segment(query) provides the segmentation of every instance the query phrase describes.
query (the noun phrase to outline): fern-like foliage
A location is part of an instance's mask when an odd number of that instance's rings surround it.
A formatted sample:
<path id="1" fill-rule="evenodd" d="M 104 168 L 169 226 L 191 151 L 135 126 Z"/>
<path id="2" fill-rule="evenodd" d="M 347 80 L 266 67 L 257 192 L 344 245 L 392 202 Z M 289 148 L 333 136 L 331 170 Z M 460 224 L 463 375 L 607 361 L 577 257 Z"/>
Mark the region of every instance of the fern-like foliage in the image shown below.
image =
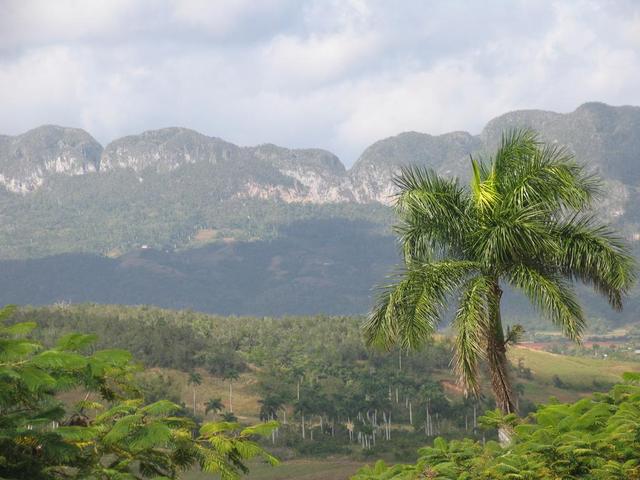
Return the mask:
<path id="1" fill-rule="evenodd" d="M 199 427 L 183 411 L 181 406 L 166 400 L 145 404 L 134 383 L 134 373 L 139 370 L 128 352 L 119 350 L 86 351 L 92 348 L 95 336 L 71 334 L 59 339 L 53 349 L 45 350 L 39 343 L 29 339 L 29 334 L 37 327 L 31 321 L 4 326 L 2 321 L 14 312 L 10 306 L 0 311 L 0 478 L 23 479 L 175 479 L 188 470 L 198 467 L 225 480 L 237 479 L 247 470 L 244 461 L 259 456 L 273 465 L 278 462 L 254 441 L 261 435 L 268 435 L 277 425 L 273 422 L 245 428 L 236 423 L 207 423 Z M 56 398 L 59 393 L 71 389 L 87 392 L 85 397 L 70 410 Z"/>

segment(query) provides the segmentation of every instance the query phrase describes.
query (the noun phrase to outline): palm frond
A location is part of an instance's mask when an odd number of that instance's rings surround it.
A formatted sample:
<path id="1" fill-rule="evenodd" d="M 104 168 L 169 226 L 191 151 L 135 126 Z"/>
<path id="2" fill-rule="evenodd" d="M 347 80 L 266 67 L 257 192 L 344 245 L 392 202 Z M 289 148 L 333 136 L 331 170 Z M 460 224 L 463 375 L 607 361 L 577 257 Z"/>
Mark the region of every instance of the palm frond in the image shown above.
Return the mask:
<path id="1" fill-rule="evenodd" d="M 442 311 L 446 308 L 447 297 L 456 291 L 468 276 L 477 270 L 478 265 L 474 262 L 462 261 L 441 261 L 443 262 L 424 263 L 410 262 L 399 275 L 396 283 L 382 288 L 376 304 L 363 328 L 367 343 L 389 349 L 396 343 L 405 348 L 417 348 L 426 340 L 430 338 L 439 323 Z"/>
<path id="2" fill-rule="evenodd" d="M 486 330 L 486 324 L 489 316 L 487 298 L 490 291 L 490 285 L 485 276 L 479 275 L 469 280 L 463 288 L 459 306 L 453 321 L 453 327 L 455 331 L 455 342 L 453 363 L 455 372 L 463 386 L 465 394 L 470 393 L 477 396 L 480 390 L 479 381 L 479 362 L 484 356 L 486 345 L 486 340 L 483 334 Z"/>
<path id="3" fill-rule="evenodd" d="M 399 218 L 399 224 L 394 228 L 398 234 L 403 253 L 407 260 L 429 258 L 433 250 L 459 250 L 466 235 L 469 204 L 468 195 L 455 179 L 446 179 L 427 169 L 415 166 L 404 168 L 394 181 L 399 191 L 396 197 L 395 207 Z"/>
<path id="4" fill-rule="evenodd" d="M 585 326 L 585 317 L 572 288 L 559 274 L 544 272 L 525 264 L 519 264 L 508 273 L 508 278 L 512 285 L 519 289 L 530 299 L 532 303 L 556 325 L 562 329 L 564 334 L 572 340 L 579 341 Z"/>
<path id="5" fill-rule="evenodd" d="M 635 261 L 626 244 L 612 229 L 599 223 L 592 217 L 576 217 L 569 220 L 559 225 L 556 233 L 560 247 L 558 262 L 563 272 L 571 278 L 580 280 L 587 284 L 592 285 L 594 289 L 605 296 L 612 307 L 618 310 L 622 309 L 622 298 L 628 291 L 635 279 Z"/>
<path id="6" fill-rule="evenodd" d="M 541 144 L 538 136 L 536 132 L 530 129 L 525 128 L 523 129 L 510 129 L 502 134 L 500 145 L 494 157 L 494 165 L 496 176 L 502 178 L 509 175 L 511 171 L 519 166 L 524 159 L 533 155 Z"/>
<path id="7" fill-rule="evenodd" d="M 576 162 L 572 154 L 564 147 L 556 145 L 545 145 L 539 147 L 531 154 L 522 158 L 516 163 L 501 177 L 501 190 L 505 191 L 505 201 L 518 206 L 534 204 L 545 206 L 550 213 L 563 209 L 581 210 L 589 206 L 593 199 L 600 193 L 600 182 L 596 176 L 587 173 L 584 167 Z"/>
<path id="8" fill-rule="evenodd" d="M 473 252 L 472 258 L 478 258 L 490 269 L 499 270 L 501 266 L 519 263 L 522 259 L 537 258 L 555 249 L 556 245 L 553 239 L 549 234 L 549 219 L 541 210 L 538 204 L 518 208 L 509 208 L 503 205 L 493 211 L 491 215 L 484 217 L 476 229 L 470 236 Z"/>
<path id="9" fill-rule="evenodd" d="M 496 187 L 495 176 L 493 169 L 488 169 L 485 164 L 471 157 L 471 162 L 473 175 L 471 182 L 471 189 L 475 206 L 481 211 L 489 210 L 496 205 L 500 198 L 499 192 Z"/>

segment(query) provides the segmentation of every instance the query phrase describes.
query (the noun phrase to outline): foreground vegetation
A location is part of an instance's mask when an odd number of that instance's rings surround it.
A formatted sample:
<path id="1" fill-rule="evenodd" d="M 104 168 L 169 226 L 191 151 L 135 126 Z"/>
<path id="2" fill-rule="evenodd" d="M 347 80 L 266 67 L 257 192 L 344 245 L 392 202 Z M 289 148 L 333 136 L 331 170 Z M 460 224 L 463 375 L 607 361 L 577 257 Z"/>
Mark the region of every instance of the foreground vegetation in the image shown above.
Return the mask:
<path id="1" fill-rule="evenodd" d="M 360 331 L 361 317 L 297 317 L 275 318 L 221 317 L 186 311 L 174 311 L 155 308 L 89 305 L 60 305 L 40 308 L 21 308 L 12 315 L 10 322 L 35 321 L 39 326 L 31 335 L 49 347 L 55 347 L 52 339 L 75 332 L 94 334 L 98 339 L 87 347 L 87 353 L 116 348 L 129 350 L 146 367 L 135 375 L 147 401 L 167 399 L 182 407 L 197 422 L 210 422 L 235 416 L 244 426 L 271 419 L 280 421 L 279 429 L 261 443 L 264 448 L 285 461 L 313 457 L 340 457 L 363 463 L 380 457 L 390 462 L 415 461 L 418 447 L 431 443 L 437 435 L 452 439 L 467 437 L 489 440 L 497 437 L 495 430 L 482 431 L 478 427 L 478 416 L 496 406 L 489 396 L 467 401 L 456 385 L 449 366 L 452 344 L 445 338 L 436 338 L 419 353 L 373 351 L 365 347 Z M 520 409 L 525 415 L 553 395 L 562 401 L 574 401 L 593 391 L 605 391 L 617 381 L 623 371 L 639 370 L 640 363 L 590 358 L 567 357 L 521 348 L 512 348 L 509 356 Z M 71 406 L 82 399 L 73 390 L 60 395 Z M 350 462 L 341 476 L 323 478 L 346 478 L 354 468 Z"/>
<path id="2" fill-rule="evenodd" d="M 37 325 L 32 322 L 21 322 L 6 326 L 1 321 L 12 313 L 9 307 L 0 311 L 0 478 L 23 479 L 169 479 L 179 478 L 181 473 L 196 467 L 205 472 L 219 474 L 222 479 L 236 479 L 246 470 L 244 461 L 260 455 L 273 464 L 278 462 L 253 441 L 258 435 L 270 433 L 276 426 L 273 422 L 245 428 L 234 422 L 197 422 L 187 416 L 182 407 L 165 399 L 146 403 L 134 380 L 135 367 L 128 352 L 121 350 L 97 350 L 85 354 L 95 340 L 95 336 L 71 333 L 58 339 L 53 348 L 46 350 L 29 336 Z M 74 389 L 82 398 L 72 406 L 65 405 L 58 395 Z"/>
<path id="3" fill-rule="evenodd" d="M 381 462 L 358 473 L 355 479 L 412 478 L 463 479 L 612 478 L 638 479 L 634 437 L 640 430 L 640 396 L 637 377 L 627 375 L 627 384 L 615 386 L 610 393 L 582 399 L 589 391 L 609 389 L 624 370 L 637 370 L 640 364 L 581 357 L 568 357 L 522 348 L 511 348 L 510 361 L 520 394 L 521 410 L 534 412 L 516 429 L 514 448 L 505 451 L 495 443 L 497 426 L 514 419 L 493 413 L 482 419 L 481 413 L 495 407 L 486 397 L 477 403 L 466 401 L 454 387 L 447 360 L 452 346 L 443 338 L 431 343 L 422 354 L 368 352 L 359 335 L 360 318 L 307 317 L 278 319 L 228 318 L 142 307 L 133 308 L 83 305 L 17 310 L 6 320 L 3 332 L 2 415 L 1 477 L 21 478 L 7 470 L 19 464 L 7 457 L 7 443 L 21 437 L 20 449 L 30 462 L 37 442 L 49 442 L 47 452 L 57 455 L 63 450 L 67 477 L 80 474 L 72 467 L 87 449 L 111 459 L 115 448 L 129 460 L 120 461 L 118 475 L 140 475 L 139 467 L 161 442 L 148 430 L 169 428 L 171 435 L 188 428 L 191 446 L 203 441 L 196 429 L 208 425 L 233 425 L 231 430 L 218 432 L 218 438 L 243 439 L 241 432 L 254 433 L 258 430 L 220 421 L 229 417 L 229 385 L 233 385 L 233 411 L 245 426 L 277 417 L 280 427 L 261 441 L 261 448 L 283 459 L 283 467 L 268 468 L 254 462 L 242 463 L 250 468 L 249 479 L 307 478 L 313 480 L 348 478 L 362 464 L 382 457 L 387 462 L 418 462 L 389 467 Z M 18 381 L 7 374 L 8 346 L 17 344 L 36 349 L 39 338 L 47 347 L 24 353 L 18 371 L 34 362 L 59 383 L 43 386 L 37 384 L 17 390 L 8 387 Z M 103 440 L 121 418 L 144 415 L 144 425 L 113 443 Z M 197 463 L 163 473 L 196 480 L 210 477 Z M 37 399 L 30 413 L 8 417 L 18 406 L 11 391 Z M 50 469 L 51 456 L 38 456 L 34 468 L 53 477 L 60 469 Z M 374 402 L 382 402 L 378 417 L 391 411 L 391 439 L 385 439 L 385 422 L 376 419 Z M 90 379 L 104 378 L 115 392 L 118 396 L 108 400 Z M 354 438 L 351 442 L 342 412 L 362 412 L 362 422 L 353 414 Z M 81 367 L 111 366 L 105 377 L 83 375 Z M 133 349 L 147 367 L 142 372 L 118 346 Z M 531 402 L 549 402 L 548 395 L 555 395 L 567 404 L 554 402 L 536 409 Z M 222 410 L 206 411 L 211 400 L 221 399 Z M 376 436 L 376 443 L 358 441 L 358 433 Z M 96 471 L 93 478 L 126 478 Z M 281 394 L 284 402 L 274 410 L 273 397 Z M 22 478 L 47 478 L 30 470 Z M 219 354 L 229 361 L 213 360 L 205 354 Z M 300 422 L 304 413 L 306 425 L 304 441 Z M 409 418 L 408 398 L 412 401 L 413 420 Z M 196 395 L 196 416 L 192 412 L 194 391 Z M 65 370 L 74 372 L 72 377 L 60 376 Z M 130 451 L 149 440 L 147 447 Z M 73 331 L 84 331 L 87 335 L 72 335 Z M 416 388 L 416 384 L 429 385 L 429 389 Z M 301 401 L 296 400 L 299 380 Z M 191 376 L 198 372 L 200 384 Z M 258 440 L 252 435 L 242 441 Z"/>
<path id="4" fill-rule="evenodd" d="M 434 439 L 433 446 L 420 449 L 420 457 L 416 464 L 388 466 L 382 461 L 360 470 L 353 480 L 405 480 L 425 478 L 440 480 L 507 480 L 571 479 L 578 478 L 589 480 L 632 480 L 640 477 L 640 374 L 625 374 L 625 382 L 614 387 L 607 394 L 597 394 L 571 404 L 551 403 L 540 407 L 526 419 L 520 420 L 513 415 L 502 415 L 498 409 L 480 418 L 481 424 L 490 428 L 505 424 L 512 426 L 515 432 L 511 445 L 504 447 L 493 441 L 482 443 L 468 439 L 448 441 L 442 438 Z"/>

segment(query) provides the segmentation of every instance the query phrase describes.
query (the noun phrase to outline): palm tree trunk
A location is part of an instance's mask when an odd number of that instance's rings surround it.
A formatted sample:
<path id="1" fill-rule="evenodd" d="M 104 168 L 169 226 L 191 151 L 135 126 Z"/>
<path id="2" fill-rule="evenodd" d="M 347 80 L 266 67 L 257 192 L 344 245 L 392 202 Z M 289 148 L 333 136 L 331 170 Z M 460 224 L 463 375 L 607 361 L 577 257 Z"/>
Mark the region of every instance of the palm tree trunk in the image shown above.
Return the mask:
<path id="1" fill-rule="evenodd" d="M 506 354 L 506 347 L 501 319 L 500 304 L 502 294 L 502 290 L 495 280 L 493 287 L 493 294 L 489 301 L 490 320 L 489 325 L 489 331 L 487 337 L 488 344 L 487 349 L 487 358 L 490 371 L 492 388 L 495 396 L 497 406 L 505 414 L 516 412 L 515 399 L 512 384 L 508 370 L 508 360 Z"/>
<path id="2" fill-rule="evenodd" d="M 487 337 L 487 359 L 489 367 L 492 387 L 497 406 L 504 414 L 517 413 L 514 397 L 513 388 L 508 369 L 508 360 L 506 354 L 506 345 L 501 320 L 500 303 L 503 292 L 496 279 L 493 283 L 493 291 L 488 303 L 490 319 L 489 324 L 489 331 Z M 510 444 L 513 436 L 513 432 L 511 428 L 505 426 L 499 428 L 498 434 L 501 444 L 506 445 Z"/>

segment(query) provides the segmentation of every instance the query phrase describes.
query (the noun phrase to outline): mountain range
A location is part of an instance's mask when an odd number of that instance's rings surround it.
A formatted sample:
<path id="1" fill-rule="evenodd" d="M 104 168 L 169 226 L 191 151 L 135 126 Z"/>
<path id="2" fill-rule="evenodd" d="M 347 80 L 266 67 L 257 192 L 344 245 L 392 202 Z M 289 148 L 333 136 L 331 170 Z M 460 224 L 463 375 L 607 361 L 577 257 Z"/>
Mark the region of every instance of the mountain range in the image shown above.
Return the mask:
<path id="1" fill-rule="evenodd" d="M 605 179 L 606 194 L 599 206 L 600 215 L 617 226 L 633 243 L 640 238 L 640 214 L 637 207 L 640 188 L 640 107 L 614 107 L 592 101 L 567 114 L 535 110 L 509 112 L 490 121 L 480 133 L 454 132 L 436 136 L 411 131 L 378 141 L 366 148 L 350 170 L 332 153 L 319 149 L 290 149 L 268 144 L 246 148 L 184 128 L 167 128 L 119 138 L 103 147 L 85 130 L 44 125 L 17 136 L 0 136 L 0 285 L 22 285 L 0 293 L 0 302 L 45 303 L 57 300 L 157 303 L 224 313 L 315 313 L 325 304 L 332 313 L 365 311 L 370 300 L 370 287 L 381 280 L 380 275 L 398 259 L 389 229 L 392 222 L 393 175 L 404 165 L 417 164 L 466 180 L 470 155 L 487 156 L 496 148 L 503 130 L 526 126 L 537 130 L 545 141 L 566 145 L 585 165 Z M 263 303 L 232 301 L 231 284 L 251 295 L 263 298 Z M 316 260 L 287 263 L 290 255 L 305 255 Z M 234 270 L 230 267 L 239 257 L 253 259 Z M 314 287 L 297 291 L 302 279 Z M 300 227 L 316 233 L 310 238 L 301 233 Z M 55 274 L 60 271 L 69 271 L 63 282 Z M 358 246 L 359 260 L 349 260 Z M 340 262 L 344 270 L 327 268 Z M 268 295 L 277 286 L 281 294 Z"/>
<path id="2" fill-rule="evenodd" d="M 527 110 L 511 112 L 491 120 L 478 136 L 464 132 L 454 132 L 436 136 L 414 132 L 407 132 L 378 141 L 367 148 L 351 169 L 347 170 L 337 157 L 328 151 L 319 149 L 289 149 L 269 144 L 252 147 L 243 147 L 184 128 L 167 128 L 116 139 L 104 148 L 85 130 L 48 125 L 39 127 L 17 136 L 0 135 L 0 183 L 8 192 L 27 194 L 43 187 L 56 176 L 101 176 L 118 171 L 125 171 L 143 181 L 148 174 L 171 175 L 192 165 L 204 165 L 207 171 L 220 176 L 229 175 L 230 187 L 219 194 L 223 196 L 250 197 L 279 200 L 290 203 L 389 202 L 390 180 L 401 164 L 416 163 L 426 165 L 444 174 L 460 174 L 469 155 L 494 150 L 504 129 L 527 126 L 537 130 L 546 141 L 564 143 L 581 160 L 597 169 L 604 177 L 627 183 L 640 181 L 640 166 L 637 157 L 640 146 L 640 108 L 631 106 L 615 107 L 593 102 L 582 105 L 573 112 L 566 114 L 537 110 Z"/>

